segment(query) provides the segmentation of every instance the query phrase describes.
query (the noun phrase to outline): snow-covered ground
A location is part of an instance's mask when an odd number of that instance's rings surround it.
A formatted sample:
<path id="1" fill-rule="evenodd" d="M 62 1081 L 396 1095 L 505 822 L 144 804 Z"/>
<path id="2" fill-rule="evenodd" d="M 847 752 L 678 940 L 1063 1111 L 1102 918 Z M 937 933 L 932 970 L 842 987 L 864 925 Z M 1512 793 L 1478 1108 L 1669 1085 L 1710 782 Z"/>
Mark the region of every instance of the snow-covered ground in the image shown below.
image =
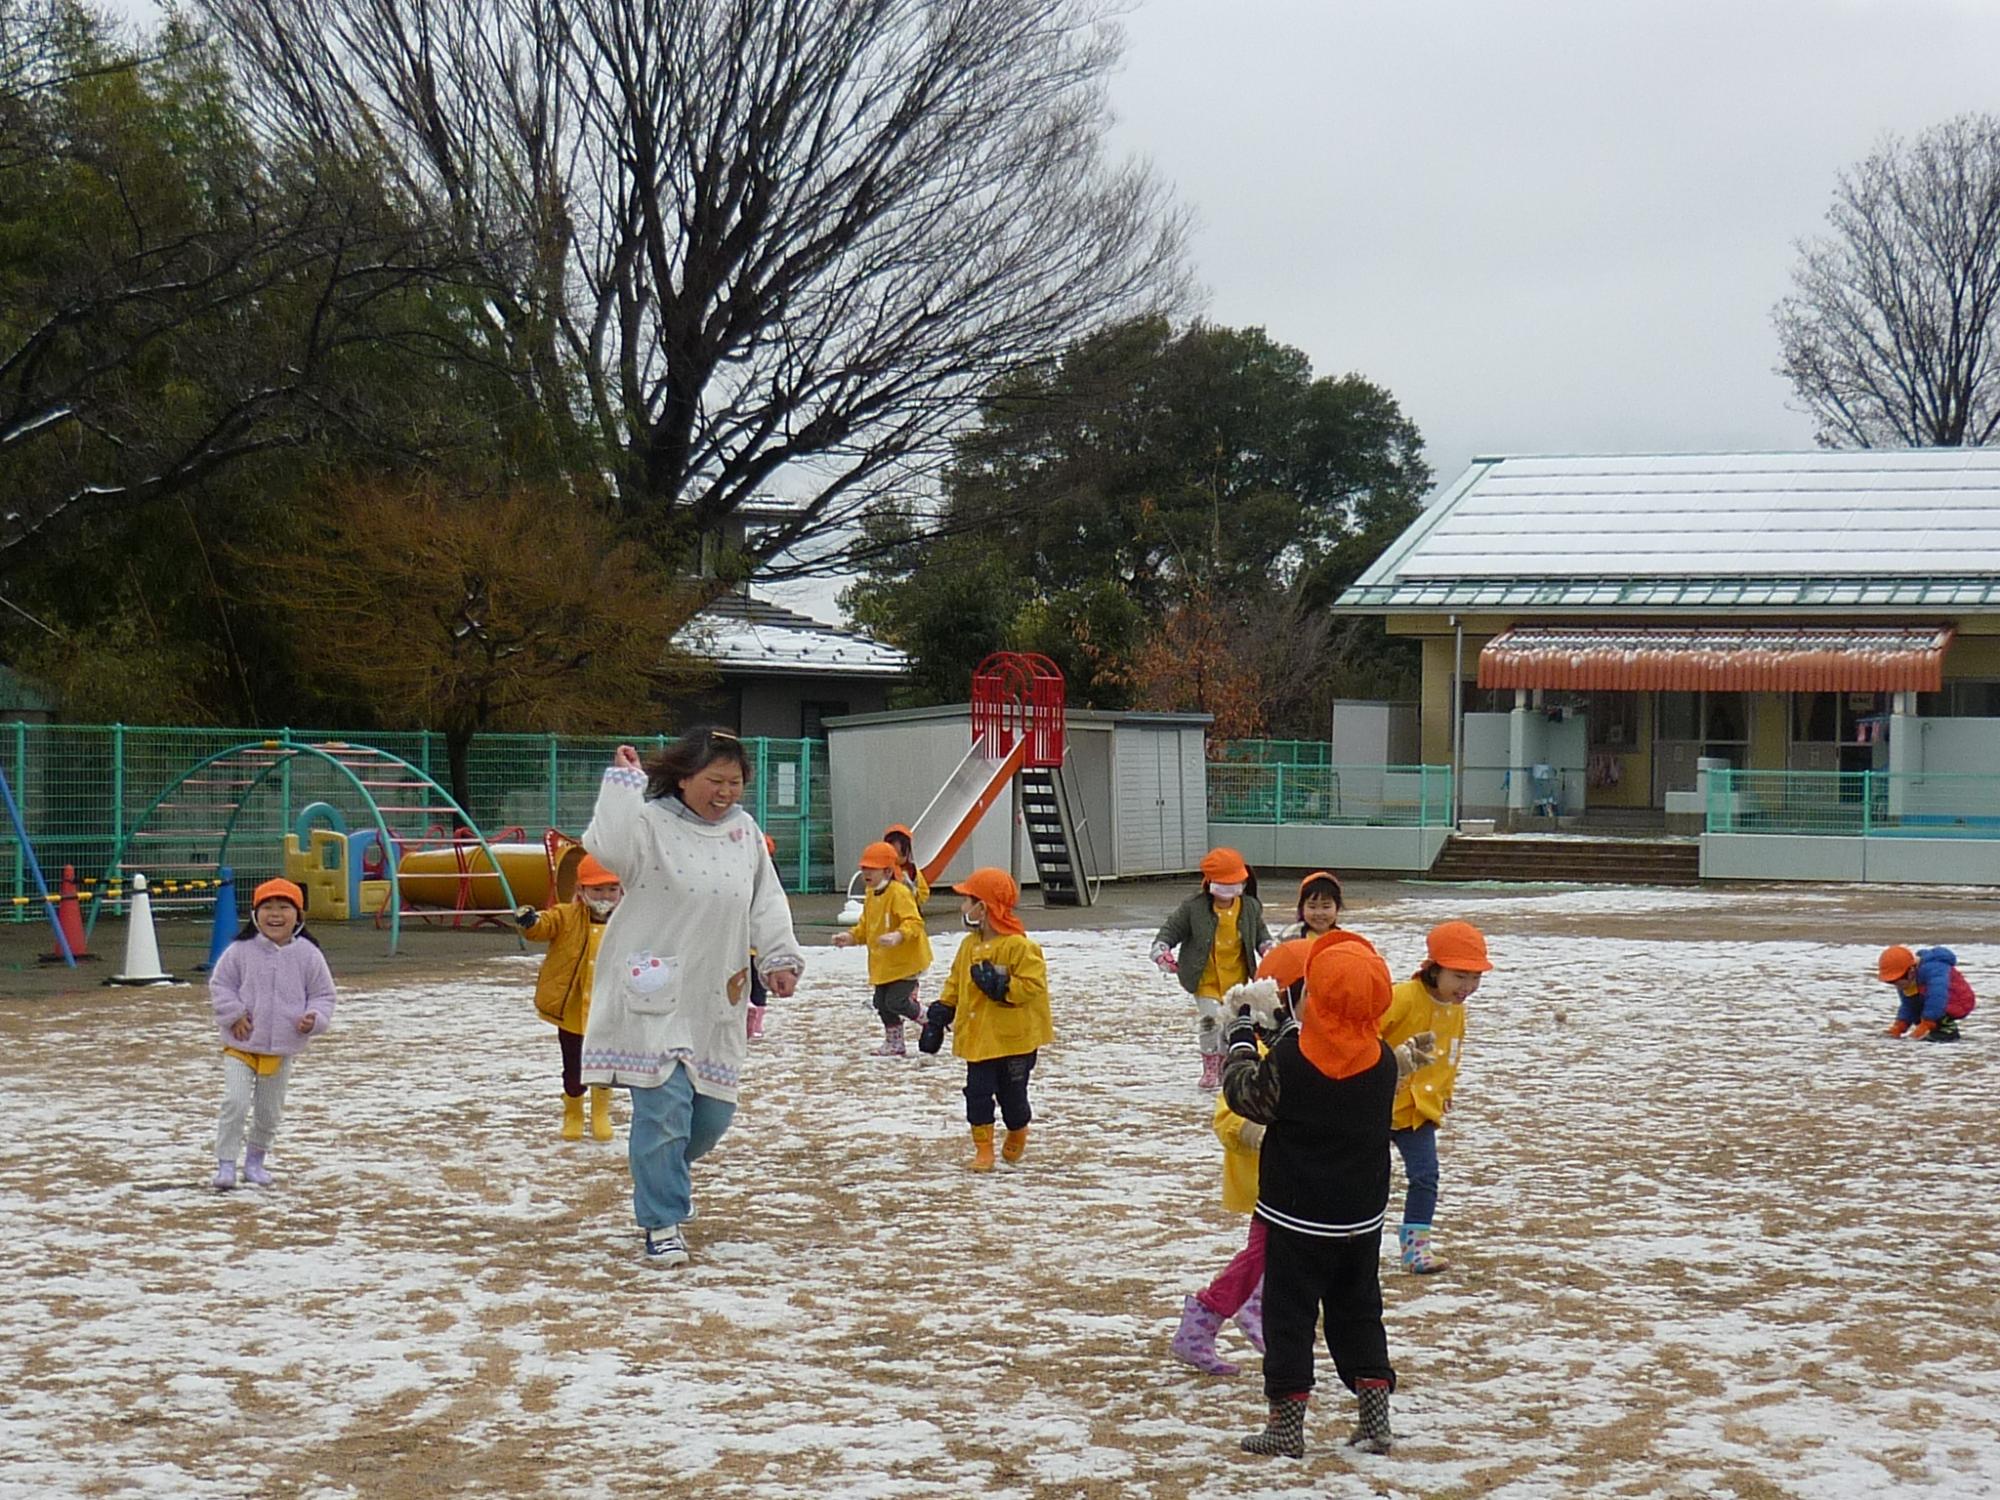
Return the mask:
<path id="1" fill-rule="evenodd" d="M 1392 1456 L 1358 1457 L 1342 1446 L 1351 1406 L 1324 1365 L 1304 1463 L 1247 1458 L 1234 1444 L 1262 1418 L 1255 1355 L 1235 1379 L 1200 1377 L 1166 1357 L 1178 1303 L 1238 1248 L 1246 1225 L 1217 1204 L 1218 1160 L 1184 1000 L 1145 963 L 1143 931 L 1049 934 L 1058 1036 L 1034 1078 L 1038 1121 L 1024 1168 L 970 1176 L 958 1067 L 947 1058 L 877 1061 L 861 955 L 819 948 L 803 995 L 775 1005 L 735 1128 L 698 1172 L 692 1266 L 662 1273 L 638 1262 L 620 1137 L 611 1147 L 557 1141 L 556 1044 L 528 1002 L 533 960 L 511 959 L 431 984 L 344 992 L 339 1027 L 297 1066 L 272 1190 L 215 1195 L 204 1188 L 220 1073 L 201 991 L 183 988 L 0 1009 L 0 1212 L 0 1494 L 370 1496 L 464 1493 L 845 1496 L 1959 1497 L 2000 1494 L 2000 1266 L 1992 1209 L 2000 947 L 1958 946 L 1975 985 L 1996 990 L 1956 1047 L 1887 1041 L 1888 996 L 1870 975 L 1886 934 L 1856 926 L 1848 943 L 1710 940 L 1703 915 L 1797 896 L 1628 891 L 1492 897 L 1467 910 L 1491 928 L 1499 970 L 1475 998 L 1458 1105 L 1443 1139 L 1442 1276 L 1384 1275 L 1399 1389 Z M 1451 914 L 1434 895 L 1383 904 L 1356 919 L 1403 973 L 1416 964 L 1424 925 Z M 1592 913 L 1648 918 L 1653 937 L 1577 935 Z"/>

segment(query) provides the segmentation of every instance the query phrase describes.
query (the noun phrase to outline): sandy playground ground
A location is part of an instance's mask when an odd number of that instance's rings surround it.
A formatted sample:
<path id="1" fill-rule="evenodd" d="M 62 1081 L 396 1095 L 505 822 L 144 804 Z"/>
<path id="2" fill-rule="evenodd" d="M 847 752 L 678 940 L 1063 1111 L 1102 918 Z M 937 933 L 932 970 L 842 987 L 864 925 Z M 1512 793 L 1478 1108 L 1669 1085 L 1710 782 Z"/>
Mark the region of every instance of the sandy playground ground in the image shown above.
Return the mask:
<path id="1" fill-rule="evenodd" d="M 1443 1139 L 1442 1276 L 1386 1275 L 1398 1449 L 1378 1459 L 1341 1447 L 1352 1405 L 1325 1367 L 1303 1462 L 1249 1459 L 1234 1446 L 1262 1417 L 1256 1357 L 1230 1332 L 1244 1374 L 1208 1379 L 1167 1358 L 1177 1305 L 1240 1245 L 1245 1221 L 1225 1214 L 1185 1001 L 1145 963 L 1146 934 L 1180 890 L 1131 888 L 1046 935 L 1059 1037 L 1035 1075 L 1038 1125 L 1023 1169 L 969 1176 L 958 1067 L 946 1060 L 875 1061 L 862 956 L 819 947 L 802 995 L 774 1006 L 733 1132 L 698 1170 L 692 1266 L 662 1273 L 638 1262 L 620 1134 L 612 1146 L 559 1142 L 555 1043 L 528 1003 L 534 963 L 491 935 L 429 934 L 387 963 L 372 933 L 331 938 L 343 992 L 337 1029 L 298 1065 L 270 1191 L 206 1191 L 220 1068 L 201 989 L 89 990 L 21 963 L 48 935 L 16 928 L 0 944 L 0 1212 L 0 1495 L 272 1496 L 553 1495 L 1143 1497 L 1975 1496 L 2000 1494 L 2000 1256 L 1993 1211 L 2000 979 L 1991 892 L 1478 890 L 1387 884 L 1358 888 L 1349 919 L 1407 972 L 1430 922 L 1467 914 L 1489 930 L 1499 970 L 1474 1000 L 1458 1105 Z M 1872 956 L 1888 940 L 1950 942 L 1986 1001 L 1956 1047 L 1890 1042 Z M 807 942 L 825 942 L 829 903 L 800 903 Z M 943 963 L 954 919 L 940 902 L 931 915 Z"/>

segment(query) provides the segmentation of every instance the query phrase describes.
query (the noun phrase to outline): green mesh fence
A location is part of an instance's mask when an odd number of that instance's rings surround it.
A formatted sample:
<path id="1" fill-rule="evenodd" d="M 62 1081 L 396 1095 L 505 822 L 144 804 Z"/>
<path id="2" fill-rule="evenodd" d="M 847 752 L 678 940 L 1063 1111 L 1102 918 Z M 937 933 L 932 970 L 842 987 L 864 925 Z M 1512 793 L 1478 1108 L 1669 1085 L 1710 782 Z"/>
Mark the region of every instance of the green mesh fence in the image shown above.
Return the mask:
<path id="1" fill-rule="evenodd" d="M 2000 776 L 1969 774 L 1915 774 L 1880 771 L 1833 772 L 1727 770 L 1707 772 L 1706 830 L 1711 833 L 1960 838 L 2000 838 Z"/>
<path id="2" fill-rule="evenodd" d="M 1259 752 L 1239 757 L 1226 754 L 1207 765 L 1208 817 L 1212 823 L 1296 824 L 1407 827 L 1449 826 L 1451 822 L 1451 768 L 1443 766 L 1338 766 L 1256 758 L 1266 746 L 1304 742 L 1257 741 Z"/>
<path id="3" fill-rule="evenodd" d="M 249 741 L 366 745 L 404 759 L 449 790 L 451 778 L 444 736 L 436 733 L 16 724 L 0 725 L 0 762 L 16 795 L 37 858 L 53 892 L 65 864 L 91 883 L 103 875 L 117 841 L 173 783 L 209 757 Z M 227 830 L 231 864 L 246 872 L 277 873 L 284 836 L 307 805 L 324 801 L 347 819 L 350 830 L 366 826 L 362 801 L 339 768 L 310 757 L 287 758 L 260 779 L 254 755 L 194 773 L 147 821 L 146 831 L 121 862 L 147 872 L 162 910 L 208 902 L 203 881 Z M 667 743 L 665 736 L 570 736 L 493 734 L 474 738 L 466 766 L 468 813 L 490 842 L 517 834 L 537 843 L 548 827 L 579 835 L 590 816 L 601 775 L 617 743 L 632 742 L 644 752 Z M 750 739 L 744 742 L 753 764 L 744 803 L 777 845 L 777 865 L 788 888 L 801 893 L 835 888 L 826 744 L 815 740 Z M 451 815 L 428 788 L 396 786 L 371 789 L 377 800 L 397 809 L 384 819 L 400 838 L 450 823 Z M 15 920 L 42 920 L 19 840 L 0 817 L 0 885 Z"/>
<path id="4" fill-rule="evenodd" d="M 1212 760 L 1262 765 L 1309 766 L 1327 766 L 1331 764 L 1331 742 L 1325 741 L 1266 739 L 1212 741 L 1208 750 Z"/>

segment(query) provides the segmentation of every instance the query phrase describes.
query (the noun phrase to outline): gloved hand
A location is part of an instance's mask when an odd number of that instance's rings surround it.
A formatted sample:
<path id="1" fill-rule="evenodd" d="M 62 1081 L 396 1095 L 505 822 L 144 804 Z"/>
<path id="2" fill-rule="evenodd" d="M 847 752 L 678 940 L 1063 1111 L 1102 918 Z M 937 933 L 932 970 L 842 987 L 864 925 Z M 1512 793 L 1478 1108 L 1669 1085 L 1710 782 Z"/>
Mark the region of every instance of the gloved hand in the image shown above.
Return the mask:
<path id="1" fill-rule="evenodd" d="M 516 907 L 512 914 L 512 919 L 519 928 L 525 930 L 535 925 L 540 915 L 538 908 L 530 904 L 524 904 Z"/>
<path id="2" fill-rule="evenodd" d="M 1265 1125 L 1252 1121 L 1246 1121 L 1240 1128 L 1238 1136 L 1238 1144 L 1245 1150 L 1260 1150 L 1267 1129 Z"/>
<path id="3" fill-rule="evenodd" d="M 1240 1049 L 1245 1050 L 1254 1058 L 1257 1050 L 1257 1026 L 1248 1004 L 1240 1007 L 1236 1016 L 1227 1024 L 1224 1034 L 1224 1040 L 1228 1051 L 1233 1053 Z"/>
<path id="4" fill-rule="evenodd" d="M 988 960 L 981 960 L 971 965 L 967 975 L 974 985 L 989 998 L 1000 1004 L 1012 1004 L 1007 998 L 1011 975 Z"/>
<path id="5" fill-rule="evenodd" d="M 1163 944 L 1155 943 L 1151 954 L 1152 960 L 1164 973 L 1177 976 L 1178 970 L 1177 960 L 1173 951 Z"/>
<path id="6" fill-rule="evenodd" d="M 878 946 L 892 948 L 904 943 L 904 934 L 899 930 L 891 930 L 882 934 L 876 941 Z"/>
<path id="7" fill-rule="evenodd" d="M 1397 1074 L 1399 1083 L 1419 1069 L 1436 1061 L 1436 1038 L 1434 1033 L 1424 1032 L 1410 1037 L 1392 1050 L 1396 1060 Z"/>
<path id="8" fill-rule="evenodd" d="M 921 1053 L 934 1055 L 940 1051 L 945 1031 L 955 1019 L 955 1008 L 947 1006 L 941 1002 L 934 1001 L 929 1005 L 917 1045 Z"/>
<path id="9" fill-rule="evenodd" d="M 1887 1036 L 1900 1039 L 1909 1029 L 1909 1023 L 1898 1018 L 1886 1031 Z"/>
<path id="10" fill-rule="evenodd" d="M 1224 1008 L 1231 1013 L 1240 1013 L 1246 1007 L 1259 1028 L 1266 1031 L 1275 1031 L 1280 1024 L 1284 1010 L 1279 987 L 1274 979 L 1265 978 L 1234 986 L 1222 997 Z"/>
<path id="11" fill-rule="evenodd" d="M 1909 1034 L 1911 1040 L 1920 1040 L 1927 1039 L 1936 1028 L 1936 1022 L 1926 1019 L 1919 1021 Z"/>

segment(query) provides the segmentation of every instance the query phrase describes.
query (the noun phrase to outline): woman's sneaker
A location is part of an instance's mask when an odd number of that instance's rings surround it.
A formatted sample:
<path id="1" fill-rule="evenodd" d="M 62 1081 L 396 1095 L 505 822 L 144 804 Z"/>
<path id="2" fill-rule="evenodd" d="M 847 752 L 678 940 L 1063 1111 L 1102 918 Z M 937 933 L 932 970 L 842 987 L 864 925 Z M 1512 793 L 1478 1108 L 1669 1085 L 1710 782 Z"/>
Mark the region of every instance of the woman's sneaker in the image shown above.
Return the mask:
<path id="1" fill-rule="evenodd" d="M 690 1261 L 688 1249 L 679 1227 L 668 1229 L 647 1230 L 645 1236 L 644 1255 L 648 1264 L 669 1268 L 684 1266 Z"/>

